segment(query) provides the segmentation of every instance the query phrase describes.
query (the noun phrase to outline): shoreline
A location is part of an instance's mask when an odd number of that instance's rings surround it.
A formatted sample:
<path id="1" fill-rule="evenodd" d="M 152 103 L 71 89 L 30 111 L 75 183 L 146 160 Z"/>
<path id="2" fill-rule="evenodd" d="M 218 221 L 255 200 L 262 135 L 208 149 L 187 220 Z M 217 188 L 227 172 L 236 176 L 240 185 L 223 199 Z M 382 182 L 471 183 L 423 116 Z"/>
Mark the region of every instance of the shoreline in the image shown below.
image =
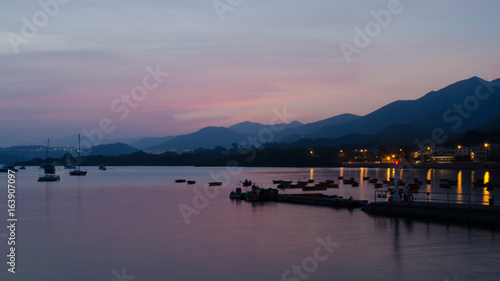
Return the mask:
<path id="1" fill-rule="evenodd" d="M 500 163 L 496 162 L 477 162 L 467 163 L 441 163 L 419 164 L 401 163 L 399 168 L 429 169 L 500 169 Z M 363 167 L 370 168 L 393 168 L 395 165 L 391 163 L 342 163 L 340 167 L 348 167 L 359 168 Z"/>

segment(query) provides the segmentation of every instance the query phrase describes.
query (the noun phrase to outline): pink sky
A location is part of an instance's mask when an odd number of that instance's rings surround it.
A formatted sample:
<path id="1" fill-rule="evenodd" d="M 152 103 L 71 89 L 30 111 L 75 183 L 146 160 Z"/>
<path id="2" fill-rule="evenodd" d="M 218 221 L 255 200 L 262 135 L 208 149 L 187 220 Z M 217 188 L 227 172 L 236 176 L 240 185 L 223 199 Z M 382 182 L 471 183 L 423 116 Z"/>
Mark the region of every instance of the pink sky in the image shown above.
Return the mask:
<path id="1" fill-rule="evenodd" d="M 44 10 L 36 3 L 11 3 L 0 11 L 0 20 L 4 28 L 0 37 L 0 112 L 0 146 L 66 136 L 97 128 L 101 119 L 109 118 L 117 128 L 105 138 L 174 135 L 193 132 L 207 126 L 228 126 L 244 121 L 267 123 L 274 117 L 273 110 L 285 108 L 302 123 L 313 122 L 344 113 L 365 115 L 390 102 L 400 99 L 415 99 L 460 80 L 476 76 L 489 80 L 500 77 L 499 38 L 498 34 L 500 3 L 493 1 L 417 1 L 400 1 L 401 12 L 392 15 L 389 23 L 372 38 L 370 43 L 347 61 L 339 46 L 343 42 L 354 45 L 355 27 L 363 28 L 374 19 L 370 12 L 385 10 L 391 1 L 359 1 L 349 4 L 344 1 L 317 1 L 313 3 L 293 0 L 285 2 L 247 1 L 226 13 L 222 22 L 210 1 L 167 2 L 147 1 L 107 1 L 105 5 L 97 1 L 73 2 L 60 6 L 58 11 L 27 43 L 19 44 L 17 54 L 7 34 L 22 35 L 23 17 L 31 19 L 34 14 Z M 145 67 L 157 67 L 170 75 L 151 89 L 125 119 L 111 107 L 114 101 L 142 84 L 143 78 L 149 74 Z"/>

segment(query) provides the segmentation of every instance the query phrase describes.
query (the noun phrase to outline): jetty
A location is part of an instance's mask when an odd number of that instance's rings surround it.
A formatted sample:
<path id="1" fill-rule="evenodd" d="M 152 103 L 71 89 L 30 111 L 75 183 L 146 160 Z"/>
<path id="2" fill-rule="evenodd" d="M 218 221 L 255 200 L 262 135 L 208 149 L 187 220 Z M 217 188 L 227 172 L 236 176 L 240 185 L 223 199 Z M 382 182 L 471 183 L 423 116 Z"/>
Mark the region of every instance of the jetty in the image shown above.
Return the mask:
<path id="1" fill-rule="evenodd" d="M 352 209 L 355 208 L 360 208 L 366 206 L 369 202 L 365 200 L 356 200 L 352 198 L 347 199 L 334 195 L 326 195 L 319 193 L 313 194 L 275 194 L 266 196 L 267 201 L 271 201 L 296 204 L 317 205 Z"/>
<path id="2" fill-rule="evenodd" d="M 500 225 L 500 208 L 493 205 L 467 204 L 428 202 L 408 202 L 401 201 L 397 202 L 373 202 L 360 209 L 369 214 L 411 218 L 416 218 L 431 219 L 451 221 L 471 223 L 477 223 L 495 225 Z"/>

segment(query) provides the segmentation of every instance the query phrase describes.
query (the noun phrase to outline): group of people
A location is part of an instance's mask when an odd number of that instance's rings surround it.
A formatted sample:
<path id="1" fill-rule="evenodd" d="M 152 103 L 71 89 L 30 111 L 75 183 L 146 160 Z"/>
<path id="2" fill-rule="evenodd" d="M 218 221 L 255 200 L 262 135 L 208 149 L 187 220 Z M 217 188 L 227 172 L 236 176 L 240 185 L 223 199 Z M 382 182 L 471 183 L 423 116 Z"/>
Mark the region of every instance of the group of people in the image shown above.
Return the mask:
<path id="1" fill-rule="evenodd" d="M 405 186 L 403 189 L 402 196 L 403 194 L 403 201 L 413 201 L 413 197 L 409 192 L 408 188 Z M 399 194 L 397 195 L 395 191 L 391 196 L 390 195 L 389 201 L 395 201 L 399 198 L 395 197 L 400 195 Z"/>

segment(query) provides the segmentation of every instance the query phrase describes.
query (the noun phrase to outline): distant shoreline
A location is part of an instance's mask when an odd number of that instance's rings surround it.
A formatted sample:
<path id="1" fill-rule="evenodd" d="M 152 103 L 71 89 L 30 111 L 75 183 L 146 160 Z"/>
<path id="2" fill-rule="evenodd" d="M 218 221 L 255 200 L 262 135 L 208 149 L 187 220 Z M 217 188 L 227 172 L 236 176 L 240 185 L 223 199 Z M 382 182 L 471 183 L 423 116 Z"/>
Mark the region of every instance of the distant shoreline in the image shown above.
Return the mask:
<path id="1" fill-rule="evenodd" d="M 401 163 L 400 166 L 402 168 L 429 169 L 500 169 L 500 163 L 496 162 L 473 162 L 469 163 L 441 163 L 419 164 Z M 342 163 L 340 167 L 356 167 L 379 168 L 393 168 L 395 164 L 389 163 Z"/>
<path id="2" fill-rule="evenodd" d="M 490 162 L 486 163 L 443 163 L 421 164 L 415 164 L 401 163 L 398 167 L 405 169 L 413 168 L 416 169 L 452 169 L 456 170 L 463 169 L 500 169 L 500 162 Z M 390 163 L 343 163 L 337 166 L 267 166 L 256 166 L 240 165 L 235 167 L 251 167 L 274 168 L 342 168 L 340 167 L 349 168 L 394 168 L 394 164 Z M 180 166 L 199 167 L 225 167 L 228 165 L 145 165 L 123 164 L 122 165 L 116 164 L 107 164 L 107 166 L 118 166 L 116 167 L 125 166 L 132 166 L 153 167 L 157 166 L 174 167 Z M 94 165 L 81 165 L 87 167 L 96 166 Z M 24 165 L 27 166 L 39 166 L 37 165 Z"/>

